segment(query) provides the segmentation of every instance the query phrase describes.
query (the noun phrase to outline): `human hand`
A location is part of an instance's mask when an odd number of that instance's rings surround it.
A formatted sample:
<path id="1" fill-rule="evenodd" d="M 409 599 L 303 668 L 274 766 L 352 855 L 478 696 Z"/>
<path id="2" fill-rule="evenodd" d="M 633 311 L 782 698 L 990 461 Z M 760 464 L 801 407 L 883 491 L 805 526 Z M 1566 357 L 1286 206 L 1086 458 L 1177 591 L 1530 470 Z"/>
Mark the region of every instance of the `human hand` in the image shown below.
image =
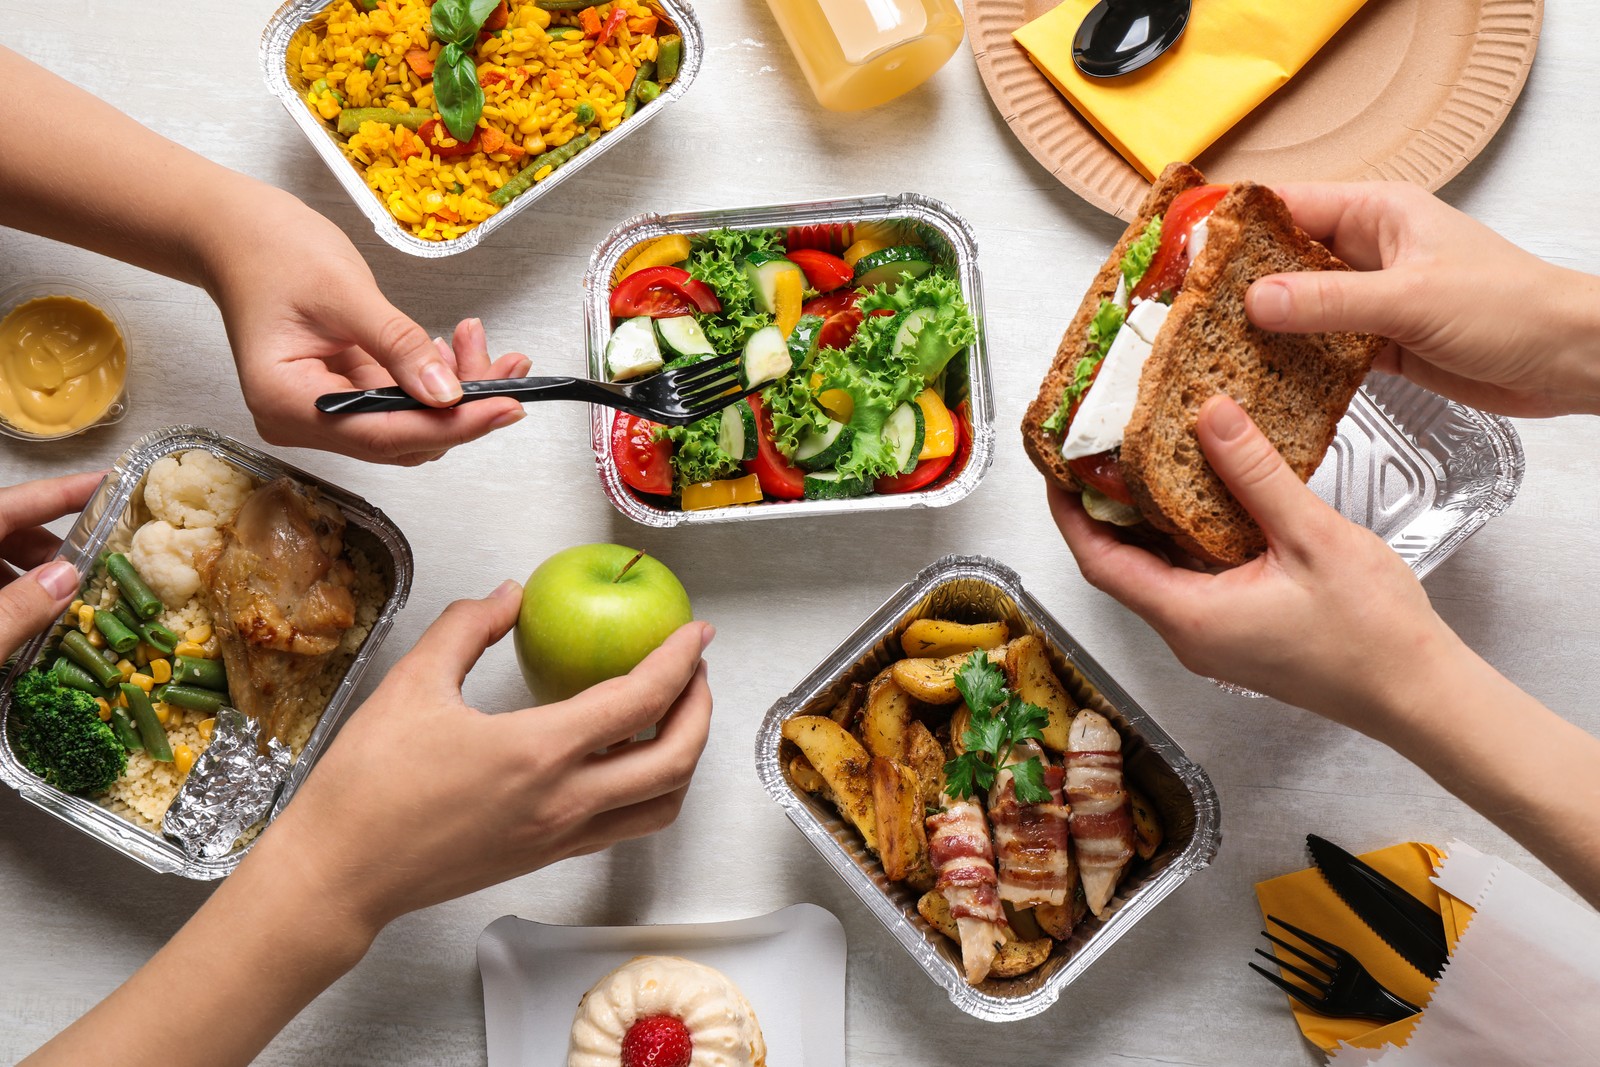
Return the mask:
<path id="1" fill-rule="evenodd" d="M 559 703 L 496 715 L 485 714 L 463 703 L 460 684 L 485 649 L 503 637 L 517 617 L 522 590 L 509 580 L 484 600 L 463 600 L 450 605 L 346 725 L 265 839 L 306 878 L 326 889 L 318 897 L 352 909 L 351 920 L 371 933 L 400 914 L 462 895 L 559 861 L 662 829 L 676 817 L 708 733 L 712 700 L 701 655 L 714 630 L 704 622 L 684 625 L 632 671 Z M 653 725 L 655 738 L 634 742 L 628 740 Z"/>
<path id="2" fill-rule="evenodd" d="M 1287 332 L 1348 330 L 1378 333 L 1395 342 L 1378 357 L 1375 367 L 1467 404 L 1517 416 L 1537 417 L 1600 409 L 1600 320 L 1593 310 L 1600 301 L 1600 279 L 1556 267 L 1511 244 L 1486 227 L 1415 186 L 1404 182 L 1298 184 L 1276 187 L 1299 225 L 1351 266 L 1355 272 L 1309 272 L 1268 276 L 1253 283 L 1246 300 L 1247 314 L 1262 329 Z"/>
<path id="3" fill-rule="evenodd" d="M 49 627 L 79 592 L 79 576 L 70 563 L 52 560 L 62 542 L 41 524 L 81 510 L 100 483 L 104 474 L 95 472 L 30 482 L 0 489 L 0 661 L 8 657 L 26 641 Z"/>
<path id="4" fill-rule="evenodd" d="M 507 397 L 449 407 L 461 397 L 460 381 L 525 376 L 531 361 L 514 352 L 491 362 L 481 321 L 469 318 L 456 327 L 452 345 L 434 338 L 386 300 L 358 251 L 335 225 L 289 194 L 252 186 L 226 230 L 205 252 L 207 287 L 221 310 L 234 353 L 244 394 L 261 436 L 270 443 L 319 448 L 372 461 L 413 465 L 440 457 L 446 450 L 522 419 L 522 405 Z M 396 386 L 440 410 L 333 416 L 315 411 L 314 400 L 324 393 Z"/>
<path id="5" fill-rule="evenodd" d="M 1091 520 L 1076 500 L 1052 488 L 1051 511 L 1086 580 L 1145 618 L 1189 670 L 1277 697 L 1388 741 L 1406 711 L 1424 704 L 1432 666 L 1465 648 L 1433 610 L 1420 583 L 1401 559 L 1375 535 L 1343 518 L 1305 486 L 1233 399 L 1218 396 L 1202 405 L 1197 428 L 1200 445 L 1220 478 L 1263 529 L 1269 546 L 1263 556 L 1216 575 L 1174 566 L 1147 549 L 1120 541 L 1108 525 Z"/>

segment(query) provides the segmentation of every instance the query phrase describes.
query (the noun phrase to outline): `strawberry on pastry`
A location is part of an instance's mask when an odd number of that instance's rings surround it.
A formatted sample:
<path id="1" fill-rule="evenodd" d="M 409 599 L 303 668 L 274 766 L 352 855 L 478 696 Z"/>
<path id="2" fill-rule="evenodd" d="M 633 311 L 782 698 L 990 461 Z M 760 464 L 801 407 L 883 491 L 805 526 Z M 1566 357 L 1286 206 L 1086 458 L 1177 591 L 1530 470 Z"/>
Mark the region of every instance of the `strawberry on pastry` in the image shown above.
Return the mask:
<path id="1" fill-rule="evenodd" d="M 738 988 L 717 970 L 679 957 L 641 956 L 608 973 L 584 995 L 574 1019 L 569 1040 L 567 1067 L 766 1067 L 766 1047 L 754 1011 Z"/>

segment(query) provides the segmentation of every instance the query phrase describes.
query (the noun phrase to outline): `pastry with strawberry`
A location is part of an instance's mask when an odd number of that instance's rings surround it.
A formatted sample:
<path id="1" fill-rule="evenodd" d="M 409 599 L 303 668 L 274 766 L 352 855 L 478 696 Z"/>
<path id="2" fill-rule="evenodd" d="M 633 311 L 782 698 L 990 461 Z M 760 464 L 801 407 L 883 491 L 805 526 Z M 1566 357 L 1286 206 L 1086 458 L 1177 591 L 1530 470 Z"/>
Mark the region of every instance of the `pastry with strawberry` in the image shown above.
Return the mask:
<path id="1" fill-rule="evenodd" d="M 744 996 L 728 978 L 713 968 L 678 957 L 640 956 L 615 969 L 594 985 L 581 1000 L 569 1037 L 568 1067 L 766 1067 L 766 1048 L 754 1011 Z"/>

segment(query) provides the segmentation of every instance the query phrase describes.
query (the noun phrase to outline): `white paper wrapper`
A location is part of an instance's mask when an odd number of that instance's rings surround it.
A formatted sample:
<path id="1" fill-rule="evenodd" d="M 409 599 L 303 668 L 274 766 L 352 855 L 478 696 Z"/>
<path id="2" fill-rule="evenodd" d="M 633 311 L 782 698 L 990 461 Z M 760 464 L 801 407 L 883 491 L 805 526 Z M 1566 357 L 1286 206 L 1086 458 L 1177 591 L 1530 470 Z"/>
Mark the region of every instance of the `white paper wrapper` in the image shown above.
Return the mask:
<path id="1" fill-rule="evenodd" d="M 1329 1058 L 1334 1067 L 1550 1067 L 1595 1063 L 1600 1054 L 1600 1010 L 1596 1006 L 1596 990 L 1600 988 L 1600 914 L 1564 897 L 1498 857 L 1485 855 L 1456 840 L 1445 849 L 1448 857 L 1433 882 L 1476 910 L 1406 1046 L 1371 1050 L 1342 1048 Z"/>

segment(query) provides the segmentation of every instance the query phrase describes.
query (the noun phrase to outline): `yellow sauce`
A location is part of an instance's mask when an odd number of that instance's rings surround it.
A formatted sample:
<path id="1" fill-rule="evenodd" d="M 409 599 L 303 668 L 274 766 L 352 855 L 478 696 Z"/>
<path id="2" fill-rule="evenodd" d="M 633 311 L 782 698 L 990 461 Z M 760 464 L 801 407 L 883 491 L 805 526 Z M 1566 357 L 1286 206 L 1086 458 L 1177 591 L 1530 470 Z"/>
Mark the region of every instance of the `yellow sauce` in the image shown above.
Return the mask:
<path id="1" fill-rule="evenodd" d="M 13 309 L 0 323 L 0 418 L 22 433 L 43 437 L 65 435 L 87 427 L 101 418 L 122 392 L 126 371 L 126 351 L 123 339 L 111 319 L 98 308 L 82 300 L 62 295 L 36 298 Z"/>

